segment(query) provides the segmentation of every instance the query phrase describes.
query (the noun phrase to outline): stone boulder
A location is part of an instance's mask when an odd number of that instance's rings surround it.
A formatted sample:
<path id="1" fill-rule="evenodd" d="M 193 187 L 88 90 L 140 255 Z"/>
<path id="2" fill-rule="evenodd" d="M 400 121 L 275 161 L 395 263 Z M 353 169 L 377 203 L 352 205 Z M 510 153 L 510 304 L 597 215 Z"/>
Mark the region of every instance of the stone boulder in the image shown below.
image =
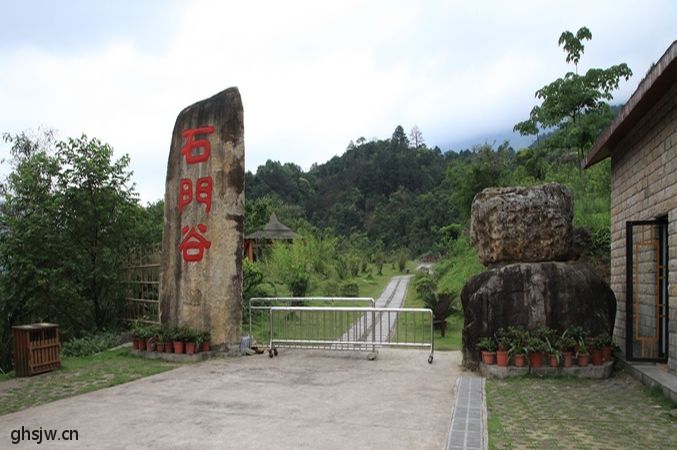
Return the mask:
<path id="1" fill-rule="evenodd" d="M 572 325 L 580 325 L 596 334 L 604 332 L 612 333 L 616 310 L 616 300 L 612 289 L 583 262 L 543 262 L 539 263 L 516 263 L 490 269 L 470 279 L 465 285 L 460 296 L 464 312 L 463 347 L 464 365 L 471 368 L 477 367 L 479 356 L 475 346 L 478 339 L 484 336 L 493 336 L 497 329 L 513 325 L 522 325 L 529 328 L 542 324 L 561 332 Z"/>
<path id="2" fill-rule="evenodd" d="M 571 191 L 563 185 L 551 183 L 534 187 L 487 188 L 476 195 L 473 201 L 471 209 L 470 238 L 476 247 L 480 261 L 487 266 L 502 262 L 528 262 L 566 260 L 571 253 L 572 235 L 573 201 Z"/>

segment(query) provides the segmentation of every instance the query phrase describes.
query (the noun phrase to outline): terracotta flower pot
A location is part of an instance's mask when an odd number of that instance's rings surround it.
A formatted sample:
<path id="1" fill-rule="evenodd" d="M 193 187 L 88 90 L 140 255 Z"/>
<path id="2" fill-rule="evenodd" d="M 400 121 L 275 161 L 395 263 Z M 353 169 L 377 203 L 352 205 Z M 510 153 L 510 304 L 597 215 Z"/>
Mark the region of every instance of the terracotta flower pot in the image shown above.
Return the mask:
<path id="1" fill-rule="evenodd" d="M 523 354 L 516 354 L 514 357 L 515 366 L 520 367 L 524 367 L 526 364 L 526 356 Z"/>
<path id="2" fill-rule="evenodd" d="M 146 345 L 145 340 L 141 339 L 138 339 L 137 345 L 138 345 L 137 349 L 140 351 L 145 351 L 146 347 Z"/>
<path id="3" fill-rule="evenodd" d="M 587 352 L 583 354 L 579 354 L 577 359 L 578 365 L 578 366 L 583 367 L 587 367 L 589 363 L 590 356 Z"/>
<path id="4" fill-rule="evenodd" d="M 613 359 L 613 347 L 609 346 L 610 347 L 603 347 L 602 350 L 602 357 L 603 361 L 612 361 Z"/>
<path id="5" fill-rule="evenodd" d="M 184 353 L 184 342 L 180 341 L 174 341 L 173 343 L 173 347 L 174 353 L 180 354 Z"/>
<path id="6" fill-rule="evenodd" d="M 185 348 L 186 354 L 194 354 L 196 350 L 196 343 L 194 342 L 186 342 L 185 344 Z"/>
<path id="7" fill-rule="evenodd" d="M 146 343 L 146 350 L 147 352 L 151 352 L 153 351 L 153 347 L 154 343 L 152 340 L 147 340 Z"/>
<path id="8" fill-rule="evenodd" d="M 563 367 L 568 368 L 572 367 L 573 365 L 573 352 L 569 351 L 565 352 L 564 351 L 562 355 L 563 357 Z"/>
<path id="9" fill-rule="evenodd" d="M 202 344 L 201 351 L 204 352 L 209 352 L 210 350 L 210 343 L 208 342 L 203 342 Z"/>
<path id="10" fill-rule="evenodd" d="M 593 365 L 597 366 L 601 365 L 603 360 L 602 351 L 601 349 L 597 349 L 592 351 L 591 356 L 591 360 Z"/>
<path id="11" fill-rule="evenodd" d="M 494 365 L 496 360 L 496 352 L 482 351 L 482 359 L 484 364 L 489 365 Z"/>
<path id="12" fill-rule="evenodd" d="M 171 342 L 166 342 L 165 345 L 165 353 L 172 353 L 174 352 L 173 347 L 173 343 Z"/>
<path id="13" fill-rule="evenodd" d="M 530 352 L 528 356 L 529 356 L 529 358 L 530 366 L 534 368 L 538 368 L 542 367 L 543 361 L 543 353 L 541 352 Z"/>
<path id="14" fill-rule="evenodd" d="M 555 368 L 559 366 L 559 362 L 556 354 L 550 354 L 549 361 L 549 366 Z"/>
<path id="15" fill-rule="evenodd" d="M 496 352 L 496 357 L 497 365 L 501 367 L 507 367 L 508 363 L 509 357 L 508 351 L 500 351 L 500 350 Z"/>
<path id="16" fill-rule="evenodd" d="M 160 353 L 164 353 L 165 351 L 165 343 L 163 342 L 158 342 L 156 345 L 156 351 Z"/>

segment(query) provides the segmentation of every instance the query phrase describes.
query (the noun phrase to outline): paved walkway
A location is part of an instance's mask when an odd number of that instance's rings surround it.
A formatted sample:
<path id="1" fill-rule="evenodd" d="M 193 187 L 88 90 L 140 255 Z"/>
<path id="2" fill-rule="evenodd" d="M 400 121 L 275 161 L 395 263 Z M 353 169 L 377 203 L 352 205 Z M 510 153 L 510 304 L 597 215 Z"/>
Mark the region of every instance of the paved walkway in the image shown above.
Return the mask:
<path id="1" fill-rule="evenodd" d="M 363 353 L 290 350 L 283 349 L 277 358 L 270 359 L 267 355 L 213 360 L 188 366 L 115 387 L 61 400 L 0 417 L 0 448 L 35 448 L 35 442 L 27 441 L 11 446 L 11 432 L 23 428 L 32 429 L 78 430 L 78 442 L 66 441 L 42 442 L 40 448 L 177 448 L 298 449 L 442 449 L 446 445 L 457 378 L 460 374 L 461 352 L 446 352 L 436 355 L 434 364 L 427 364 L 427 351 L 382 350 L 377 361 L 368 361 Z"/>
<path id="2" fill-rule="evenodd" d="M 387 341 L 387 337 L 397 322 L 397 314 L 390 315 L 390 324 L 381 312 L 374 317 L 370 314 L 366 314 L 366 318 L 358 320 L 342 337 L 341 340 L 353 340 L 358 333 L 362 333 L 358 340 L 372 340 L 372 328 L 375 318 L 376 326 L 374 332 L 374 342 L 380 342 Z M 374 306 L 378 308 L 399 308 L 403 307 L 408 285 L 412 277 L 411 275 L 393 276 L 376 301 Z"/>

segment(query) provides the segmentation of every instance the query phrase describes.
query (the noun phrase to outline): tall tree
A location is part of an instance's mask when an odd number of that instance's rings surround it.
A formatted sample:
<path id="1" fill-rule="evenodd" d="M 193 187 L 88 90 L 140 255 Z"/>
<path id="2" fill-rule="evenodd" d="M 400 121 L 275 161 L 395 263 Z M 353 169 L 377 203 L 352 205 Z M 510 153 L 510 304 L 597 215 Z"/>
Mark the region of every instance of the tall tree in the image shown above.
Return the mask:
<path id="1" fill-rule="evenodd" d="M 113 325 L 117 317 L 117 301 L 121 296 L 118 280 L 121 264 L 131 248 L 157 239 L 157 205 L 147 211 L 139 206 L 135 191 L 130 182 L 129 159 L 126 155 L 114 161 L 112 148 L 96 139 L 89 139 L 85 136 L 56 143 L 51 132 L 37 138 L 24 134 L 3 136 L 11 145 L 12 170 L 0 186 L 0 195 L 3 200 L 0 211 L 0 337 L 4 342 L 11 325 L 36 321 L 54 321 L 60 324 L 64 337 Z M 7 355 L 0 350 L 3 367 L 8 365 Z"/>
<path id="2" fill-rule="evenodd" d="M 541 131 L 554 128 L 562 132 L 559 140 L 552 141 L 565 149 L 576 150 L 579 164 L 603 126 L 608 122 L 612 114 L 607 102 L 613 99 L 612 91 L 618 88 L 621 79 L 628 80 L 633 73 L 624 62 L 605 69 L 591 68 L 583 75 L 578 75 L 578 66 L 585 47 L 582 41 L 591 40 L 592 34 L 588 28 L 582 27 L 575 34 L 569 31 L 562 32 L 558 42 L 566 54 L 566 62 L 574 64 L 575 72 L 570 72 L 536 91 L 535 96 L 542 101 L 540 105 L 534 106 L 528 119 L 515 125 L 514 130 L 523 135 L 536 135 Z"/>
<path id="3" fill-rule="evenodd" d="M 69 243 L 68 264 L 77 283 L 79 294 L 91 304 L 94 322 L 97 328 L 102 328 L 115 314 L 115 289 L 121 267 L 131 246 L 136 238 L 136 227 L 135 218 L 139 208 L 136 194 L 130 181 L 132 173 L 128 170 L 129 158 L 126 154 L 117 160 L 113 160 L 113 150 L 109 145 L 83 135 L 76 139 L 71 138 L 57 144 L 57 154 L 62 170 L 58 177 L 65 236 Z"/>
<path id="4" fill-rule="evenodd" d="M 405 148 L 409 146 L 409 141 L 402 126 L 398 125 L 393 133 L 391 140 L 391 144 L 395 147 L 401 148 Z"/>
<path id="5" fill-rule="evenodd" d="M 410 132 L 410 141 L 412 146 L 417 149 L 418 148 L 424 144 L 423 134 L 417 125 L 414 125 Z"/>

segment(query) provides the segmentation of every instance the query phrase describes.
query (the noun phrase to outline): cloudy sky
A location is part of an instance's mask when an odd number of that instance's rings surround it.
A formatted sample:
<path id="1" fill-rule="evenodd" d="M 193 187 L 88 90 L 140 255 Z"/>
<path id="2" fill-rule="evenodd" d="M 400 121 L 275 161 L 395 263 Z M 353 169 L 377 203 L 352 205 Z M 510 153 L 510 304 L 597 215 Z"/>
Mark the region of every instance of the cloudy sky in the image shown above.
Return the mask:
<path id="1" fill-rule="evenodd" d="M 170 135 L 177 115 L 184 107 L 233 85 L 239 87 L 244 102 L 246 167 L 253 171 L 268 159 L 297 163 L 306 169 L 314 162 L 323 162 L 343 152 L 351 139 L 388 138 L 399 123 L 408 131 L 418 124 L 428 145 L 457 150 L 508 134 L 516 122 L 525 119 L 534 103 L 534 91 L 571 69 L 556 42 L 561 32 L 587 26 L 593 34 L 581 63 L 581 70 L 627 62 L 636 75 L 617 92 L 617 101 L 625 102 L 653 61 L 657 60 L 677 36 L 677 1 L 651 1 L 368 1 L 364 0 L 314 1 L 38 0 L 0 0 L 0 131 L 13 133 L 40 127 L 56 128 L 61 138 L 87 133 L 111 144 L 118 154 L 130 153 L 138 191 L 145 202 L 162 198 Z M 0 158 L 8 156 L 8 145 L 0 142 Z"/>

